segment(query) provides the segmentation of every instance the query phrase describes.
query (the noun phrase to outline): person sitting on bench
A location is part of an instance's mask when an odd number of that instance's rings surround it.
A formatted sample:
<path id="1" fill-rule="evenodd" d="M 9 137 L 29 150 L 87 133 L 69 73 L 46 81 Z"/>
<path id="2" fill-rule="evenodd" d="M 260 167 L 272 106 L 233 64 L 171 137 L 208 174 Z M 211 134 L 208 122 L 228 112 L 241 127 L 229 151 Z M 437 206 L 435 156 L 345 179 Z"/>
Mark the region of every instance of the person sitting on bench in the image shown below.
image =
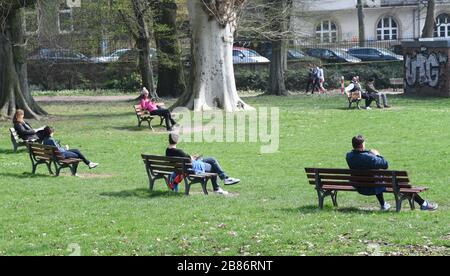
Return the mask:
<path id="1" fill-rule="evenodd" d="M 151 115 L 156 116 L 160 116 L 164 117 L 167 131 L 173 131 L 173 126 L 177 125 L 175 121 L 172 117 L 171 112 L 167 109 L 165 109 L 157 105 L 154 99 L 150 99 L 149 96 L 149 91 L 144 87 L 142 90 L 142 98 L 140 103 L 143 110 L 147 110 L 150 114 Z"/>
<path id="2" fill-rule="evenodd" d="M 189 158 L 192 160 L 201 160 L 204 164 L 205 172 L 212 173 L 217 173 L 219 177 L 223 181 L 225 185 L 231 185 L 238 184 L 241 180 L 229 177 L 221 167 L 218 161 L 214 158 L 203 158 L 193 157 L 187 154 L 181 149 L 177 149 L 177 145 L 179 140 L 179 135 L 172 132 L 169 136 L 169 145 L 166 151 L 166 156 L 171 157 L 176 157 Z M 211 179 L 214 192 L 218 194 L 227 195 L 229 193 L 221 188 L 217 182 L 217 176 Z"/>
<path id="3" fill-rule="evenodd" d="M 348 165 L 350 169 L 357 170 L 386 170 L 389 166 L 388 161 L 385 160 L 377 150 L 373 150 L 367 151 L 366 149 L 365 140 L 363 136 L 359 135 L 352 138 L 353 150 L 347 154 L 346 159 Z M 366 188 L 367 187 L 356 187 L 357 191 L 362 195 L 371 196 L 375 195 L 377 198 L 381 206 L 381 210 L 385 211 L 389 210 L 391 206 L 389 203 L 385 202 L 383 193 L 387 191 L 385 187 Z M 439 206 L 424 200 L 418 195 L 415 196 L 415 201 L 421 206 L 421 210 L 435 211 Z"/>
<path id="4" fill-rule="evenodd" d="M 69 146 L 62 147 L 53 137 L 54 135 L 54 129 L 48 126 L 44 128 L 44 138 L 43 143 L 44 145 L 56 147 L 61 154 L 63 155 L 64 159 L 69 159 L 73 158 L 80 159 L 90 168 L 88 169 L 93 169 L 97 167 L 99 165 L 98 163 L 94 163 L 88 160 L 79 150 L 75 149 L 69 149 Z"/>
<path id="5" fill-rule="evenodd" d="M 369 110 L 371 109 L 370 106 L 373 100 L 374 100 L 377 98 L 373 95 L 369 95 L 369 94 L 362 91 L 362 88 L 360 82 L 359 84 L 360 79 L 359 76 L 354 76 L 352 79 L 352 81 L 349 86 L 346 87 L 345 90 L 346 93 L 351 95 L 353 93 L 360 92 L 361 94 L 361 98 L 364 99 L 365 99 L 365 109 Z"/>
<path id="6" fill-rule="evenodd" d="M 15 114 L 13 120 L 14 129 L 15 129 L 18 135 L 22 140 L 27 141 L 35 141 L 41 144 L 44 137 L 44 128 L 34 129 L 24 120 L 24 111 L 20 109 L 18 109 Z"/>
<path id="7" fill-rule="evenodd" d="M 369 98 L 375 98 L 376 104 L 377 104 L 377 108 L 382 108 L 381 103 L 382 101 L 383 103 L 384 108 L 390 108 L 390 105 L 389 107 L 388 102 L 386 94 L 381 92 L 377 91 L 374 85 L 375 80 L 372 78 L 370 79 L 369 79 L 367 84 L 366 87 L 367 92 L 371 97 Z M 372 101 L 373 100 L 370 100 L 370 104 Z"/>

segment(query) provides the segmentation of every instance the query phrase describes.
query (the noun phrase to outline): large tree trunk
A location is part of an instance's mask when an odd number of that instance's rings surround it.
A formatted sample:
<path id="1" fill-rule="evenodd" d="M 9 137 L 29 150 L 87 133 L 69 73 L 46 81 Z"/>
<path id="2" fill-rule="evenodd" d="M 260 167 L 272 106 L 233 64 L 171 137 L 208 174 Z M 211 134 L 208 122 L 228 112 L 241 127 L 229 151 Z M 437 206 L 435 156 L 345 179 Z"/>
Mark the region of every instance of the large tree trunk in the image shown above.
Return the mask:
<path id="1" fill-rule="evenodd" d="M 288 94 L 285 84 L 285 69 L 287 66 L 287 48 L 286 33 L 288 30 L 289 13 L 287 0 L 268 0 L 267 3 L 268 4 L 266 12 L 267 20 L 271 21 L 270 28 L 272 32 L 272 52 L 270 64 L 269 84 L 266 93 L 270 95 L 287 96 Z"/>
<path id="2" fill-rule="evenodd" d="M 358 16 L 358 20 L 359 40 L 359 46 L 361 47 L 365 47 L 366 45 L 366 41 L 365 43 L 366 38 L 365 33 L 365 17 L 363 5 L 362 0 L 358 0 L 357 3 Z"/>
<path id="3" fill-rule="evenodd" d="M 266 94 L 272 95 L 283 96 L 287 96 L 288 92 L 286 89 L 285 82 L 284 61 L 286 58 L 286 45 L 285 47 L 286 42 L 282 40 L 276 40 L 278 41 L 273 41 L 272 46 L 272 53 L 270 65 L 269 86 Z"/>
<path id="4" fill-rule="evenodd" d="M 151 64 L 150 55 L 150 36 L 147 23 L 145 17 L 144 8 L 140 0 L 132 0 L 133 11 L 136 19 L 138 33 L 136 41 L 139 54 L 139 65 L 143 86 L 147 88 L 151 94 L 152 97 L 157 97 L 155 89 L 154 81 L 153 76 L 153 69 Z"/>
<path id="5" fill-rule="evenodd" d="M 26 45 L 26 39 L 22 24 L 23 20 L 23 9 L 17 8 L 11 8 L 3 19 L 6 24 L 1 27 L 0 32 L 0 117 L 11 117 L 15 113 L 16 109 L 23 109 L 27 118 L 32 118 L 39 119 L 41 115 L 47 115 L 47 113 L 39 107 L 32 97 L 28 87 L 28 82 L 25 47 Z"/>
<path id="6" fill-rule="evenodd" d="M 428 0 L 427 10 L 427 14 L 424 28 L 422 34 L 422 38 L 430 38 L 434 37 L 434 33 L 436 25 L 435 24 L 435 19 L 436 1 L 434 0 Z"/>
<path id="7" fill-rule="evenodd" d="M 165 0 L 161 1 L 153 1 L 154 25 L 156 42 L 158 50 L 158 79 L 157 94 L 160 96 L 178 97 L 186 92 L 186 85 L 185 74 L 181 57 L 181 53 L 180 44 L 178 39 L 176 22 L 177 18 L 177 3 L 173 0 Z"/>
<path id="8" fill-rule="evenodd" d="M 187 1 L 192 32 L 191 53 L 192 51 L 191 64 L 190 87 L 188 92 L 181 97 L 173 107 L 184 106 L 195 111 L 209 110 L 217 108 L 230 112 L 242 110 L 250 110 L 254 109 L 242 101 L 237 92 L 235 81 L 232 55 L 233 51 L 233 45 L 236 22 L 236 15 L 229 17 L 225 20 L 219 23 L 217 16 L 207 13 L 208 8 L 204 7 L 204 1 Z M 217 5 L 223 5 L 218 2 Z"/>

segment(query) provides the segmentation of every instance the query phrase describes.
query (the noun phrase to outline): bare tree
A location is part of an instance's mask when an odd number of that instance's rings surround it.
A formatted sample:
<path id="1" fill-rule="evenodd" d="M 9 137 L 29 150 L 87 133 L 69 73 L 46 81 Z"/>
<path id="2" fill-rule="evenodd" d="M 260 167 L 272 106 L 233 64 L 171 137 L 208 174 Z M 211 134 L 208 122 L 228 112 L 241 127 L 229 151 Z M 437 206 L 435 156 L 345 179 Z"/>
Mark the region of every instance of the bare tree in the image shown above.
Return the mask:
<path id="1" fill-rule="evenodd" d="M 157 94 L 160 96 L 165 96 L 178 97 L 186 92 L 187 87 L 186 86 L 185 73 L 181 57 L 181 52 L 177 29 L 177 14 L 178 6 L 175 0 L 148 0 L 151 4 L 153 15 L 153 22 L 155 38 L 158 51 L 158 77 Z"/>
<path id="2" fill-rule="evenodd" d="M 217 108 L 230 112 L 241 110 L 248 110 L 253 109 L 241 100 L 237 92 L 235 81 L 232 55 L 233 51 L 234 34 L 237 26 L 238 17 L 243 7 L 245 0 L 189 0 L 187 4 L 188 8 L 191 28 L 191 63 L 190 86 L 188 92 L 181 97 L 173 107 L 180 106 L 185 106 L 196 111 L 206 110 Z"/>
<path id="3" fill-rule="evenodd" d="M 435 16 L 436 5 L 436 1 L 434 0 L 428 0 L 427 7 L 427 14 L 424 29 L 423 27 L 422 38 L 433 38 L 435 29 L 436 25 Z"/>
<path id="4" fill-rule="evenodd" d="M 365 20 L 364 7 L 362 1 L 363 0 L 359 0 L 357 1 L 358 19 L 359 39 L 359 45 L 360 47 L 364 47 L 366 46 L 365 39 Z"/>
<path id="5" fill-rule="evenodd" d="M 28 7 L 34 8 L 36 4 L 36 0 L 12 0 L 10 1 L 0 1 L 0 117 L 9 117 L 13 115 L 18 108 L 24 110 L 27 118 L 34 118 L 39 119 L 41 115 L 48 115 L 45 111 L 39 107 L 32 97 L 28 86 L 27 63 L 25 47 L 27 43 L 25 32 L 22 25 L 24 13 L 23 8 Z"/>
<path id="6" fill-rule="evenodd" d="M 285 70 L 287 66 L 287 51 L 288 37 L 285 35 L 289 32 L 290 11 L 292 7 L 292 1 L 286 0 L 267 0 L 266 7 L 266 15 L 265 19 L 271 22 L 269 30 L 271 31 L 269 35 L 272 43 L 272 52 L 270 66 L 269 83 L 266 94 L 282 96 L 287 96 L 288 92 L 285 85 Z"/>
<path id="7" fill-rule="evenodd" d="M 119 8 L 119 13 L 122 18 L 124 23 L 135 40 L 139 56 L 139 66 L 141 74 L 143 86 L 148 89 L 153 97 L 158 97 L 155 88 L 153 74 L 153 70 L 150 58 L 150 45 L 151 39 L 147 20 L 148 12 L 150 7 L 148 2 L 145 0 L 130 0 L 131 2 L 132 15 L 128 15 L 122 8 Z"/>

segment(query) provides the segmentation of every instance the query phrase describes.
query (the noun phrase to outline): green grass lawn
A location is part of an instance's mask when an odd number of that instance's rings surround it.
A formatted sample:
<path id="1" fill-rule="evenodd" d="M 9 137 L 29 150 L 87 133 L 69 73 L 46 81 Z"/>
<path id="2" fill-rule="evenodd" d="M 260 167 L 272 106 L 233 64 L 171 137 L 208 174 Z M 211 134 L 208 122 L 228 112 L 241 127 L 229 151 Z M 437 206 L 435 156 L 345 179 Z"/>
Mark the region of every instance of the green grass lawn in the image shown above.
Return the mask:
<path id="1" fill-rule="evenodd" d="M 242 180 L 241 184 L 225 188 L 234 194 L 230 197 L 202 195 L 200 185 L 193 187 L 193 194 L 188 197 L 170 192 L 161 181 L 152 194 L 148 190 L 148 182 L 140 154 L 164 154 L 167 137 L 164 133 L 153 133 L 144 127 L 139 129 L 130 103 L 92 104 L 42 104 L 52 116 L 40 122 L 30 122 L 36 127 L 47 124 L 56 127 L 56 137 L 73 148 L 79 148 L 92 160 L 101 163 L 100 167 L 92 171 L 80 165 L 80 179 L 66 175 L 58 178 L 49 176 L 45 168 L 41 166 L 36 176 L 30 175 L 31 164 L 25 149 L 16 154 L 12 153 L 8 130 L 11 122 L 0 122 L 1 135 L 0 146 L 0 255 L 69 255 L 72 244 L 78 244 L 82 255 L 304 255 L 396 254 L 417 255 L 441 254 L 450 255 L 450 101 L 446 99 L 428 99 L 392 98 L 393 109 L 365 111 L 345 110 L 346 100 L 338 96 L 292 96 L 287 98 L 267 97 L 252 97 L 245 100 L 255 107 L 278 106 L 281 112 L 281 132 L 279 153 L 260 155 L 260 144 L 224 143 L 203 144 L 190 143 L 179 145 L 188 152 L 217 157 L 229 174 Z M 316 191 L 307 182 L 303 167 L 346 167 L 345 155 L 350 149 L 351 137 L 356 134 L 365 134 L 370 148 L 377 148 L 389 161 L 392 169 L 407 170 L 413 182 L 432 188 L 423 195 L 441 206 L 437 212 L 410 211 L 407 205 L 400 214 L 393 212 L 379 213 L 376 198 L 361 196 L 355 193 L 341 193 L 339 197 L 340 208 L 334 209 L 328 197 L 325 210 L 318 210 Z M 393 195 L 386 195 L 387 200 L 393 204 Z"/>

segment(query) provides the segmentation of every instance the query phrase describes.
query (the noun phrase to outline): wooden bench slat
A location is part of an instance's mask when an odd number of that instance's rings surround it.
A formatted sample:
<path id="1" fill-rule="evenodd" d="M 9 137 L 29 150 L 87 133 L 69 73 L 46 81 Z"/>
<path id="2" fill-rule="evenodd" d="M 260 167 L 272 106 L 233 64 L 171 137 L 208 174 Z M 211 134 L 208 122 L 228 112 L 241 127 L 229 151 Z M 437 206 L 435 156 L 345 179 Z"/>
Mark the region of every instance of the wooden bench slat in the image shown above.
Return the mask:
<path id="1" fill-rule="evenodd" d="M 322 185 L 327 186 L 333 185 L 340 186 L 350 186 L 365 187 L 369 188 L 382 187 L 391 187 L 394 185 L 391 183 L 378 183 L 372 182 L 374 183 L 370 183 L 364 182 L 366 183 L 358 182 L 346 182 L 326 181 L 321 181 Z M 411 188 L 412 186 L 408 183 L 398 183 L 400 188 Z M 309 181 L 310 185 L 315 185 L 315 181 Z"/>
<path id="2" fill-rule="evenodd" d="M 365 176 L 343 175 L 338 175 L 320 174 L 321 180 L 344 180 L 362 182 L 367 182 L 382 181 L 392 183 L 393 179 L 392 177 L 380 176 Z M 408 177 L 397 177 L 397 181 L 405 183 L 409 183 L 410 181 Z M 312 180 L 315 180 L 315 174 L 307 174 L 307 177 Z"/>
<path id="3" fill-rule="evenodd" d="M 380 170 L 361 170 L 339 169 L 317 169 L 318 173 L 323 174 L 346 174 L 356 176 L 375 176 L 373 175 L 382 176 L 392 176 L 395 172 L 398 177 L 407 177 L 408 175 L 406 171 L 402 171 Z M 310 174 L 314 174 L 316 169 L 312 168 L 305 168 L 306 173 Z"/>

